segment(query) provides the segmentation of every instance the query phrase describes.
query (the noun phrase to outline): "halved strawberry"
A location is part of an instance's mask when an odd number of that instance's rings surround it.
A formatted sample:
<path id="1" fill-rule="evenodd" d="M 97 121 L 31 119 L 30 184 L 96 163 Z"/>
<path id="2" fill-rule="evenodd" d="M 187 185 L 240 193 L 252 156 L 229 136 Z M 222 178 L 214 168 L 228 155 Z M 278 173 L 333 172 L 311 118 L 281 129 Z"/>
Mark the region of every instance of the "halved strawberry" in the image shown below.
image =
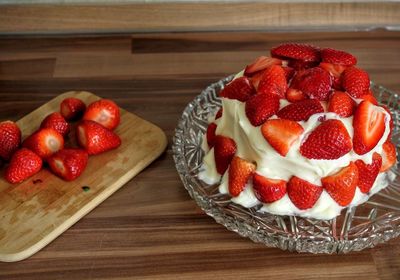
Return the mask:
<path id="1" fill-rule="evenodd" d="M 60 150 L 64 148 L 64 138 L 59 132 L 52 128 L 42 128 L 25 139 L 21 146 L 29 149 L 35 153 L 43 159 L 45 159 Z"/>
<path id="2" fill-rule="evenodd" d="M 277 116 L 280 118 L 285 119 L 296 121 L 307 121 L 311 115 L 318 113 L 323 113 L 324 109 L 319 101 L 314 99 L 305 99 L 307 100 L 300 101 L 287 105 L 277 112 Z"/>
<path id="3" fill-rule="evenodd" d="M 320 61 L 321 57 L 320 56 L 320 52 L 319 48 L 308 44 L 290 43 L 285 43 L 271 49 L 271 53 L 272 57 L 283 58 L 287 58 L 304 61 Z"/>
<path id="4" fill-rule="evenodd" d="M 56 112 L 49 114 L 42 122 L 40 126 L 42 128 L 53 128 L 63 136 L 65 137 L 69 132 L 70 131 L 70 127 L 68 123 L 60 113 Z"/>
<path id="5" fill-rule="evenodd" d="M 395 145 L 391 142 L 389 141 L 387 141 L 383 144 L 382 149 L 383 147 L 382 156 L 382 165 L 380 169 L 380 172 L 384 172 L 391 168 L 396 162 L 397 159 L 396 154 L 396 149 Z"/>
<path id="6" fill-rule="evenodd" d="M 377 100 L 374 96 L 370 90 L 368 94 L 365 94 L 360 97 L 359 98 L 363 100 L 367 100 L 373 104 L 376 105 L 378 105 L 378 101 Z"/>
<path id="7" fill-rule="evenodd" d="M 6 161 L 8 161 L 11 157 L 14 152 L 18 149 L 21 143 L 21 132 L 17 124 L 11 121 L 3 121 L 5 122 L 0 122 L 0 158 L 2 158 Z"/>
<path id="8" fill-rule="evenodd" d="M 344 125 L 340 120 L 331 119 L 323 122 L 313 130 L 307 138 L 300 147 L 300 153 L 305 157 L 311 159 L 337 159 L 346 154 L 351 150 L 352 144 L 350 136 Z"/>
<path id="9" fill-rule="evenodd" d="M 229 193 L 235 197 L 239 195 L 244 189 L 247 182 L 254 172 L 256 167 L 254 164 L 239 157 L 234 156 L 230 164 L 229 169 L 229 179 L 228 177 L 229 185 Z"/>
<path id="10" fill-rule="evenodd" d="M 368 152 L 374 148 L 382 137 L 384 133 L 385 129 L 385 113 L 381 112 L 378 107 L 374 105 L 368 101 L 362 101 L 358 106 L 354 114 L 353 123 L 354 132 L 353 141 L 353 146 L 354 150 L 357 154 L 362 155 Z"/>
<path id="11" fill-rule="evenodd" d="M 287 83 L 289 83 L 289 82 L 292 78 L 294 76 L 295 72 L 294 68 L 290 67 L 283 67 L 283 68 L 285 75 Z"/>
<path id="12" fill-rule="evenodd" d="M 294 60 L 289 60 L 288 62 L 288 66 L 298 71 L 299 71 L 311 68 L 318 66 L 319 62 L 320 61 L 312 61 Z"/>
<path id="13" fill-rule="evenodd" d="M 249 78 L 245 77 L 240 77 L 235 79 L 225 86 L 221 92 L 219 94 L 220 98 L 221 97 L 232 99 L 235 99 L 244 102 L 248 100 L 252 95 L 256 94 L 256 91 L 254 87 L 250 81 Z"/>
<path id="14" fill-rule="evenodd" d="M 237 150 L 235 141 L 233 139 L 219 135 L 218 134 L 215 138 L 214 145 L 214 157 L 216 165 L 217 172 L 222 175 L 224 174 L 228 167 Z"/>
<path id="15" fill-rule="evenodd" d="M 47 161 L 49 165 L 52 172 L 66 181 L 70 181 L 74 180 L 80 176 L 85 169 L 88 161 L 88 154 L 85 150 L 81 149 L 63 149 L 51 156 Z"/>
<path id="16" fill-rule="evenodd" d="M 60 107 L 60 112 L 63 117 L 68 121 L 72 121 L 80 119 L 83 115 L 86 109 L 86 107 L 85 103 L 81 100 L 77 98 L 66 98 L 61 102 Z"/>
<path id="17" fill-rule="evenodd" d="M 245 109 L 246 115 L 253 126 L 259 126 L 278 111 L 280 105 L 278 96 L 274 94 L 257 94 L 248 100 L 245 105 Z"/>
<path id="18" fill-rule="evenodd" d="M 332 175 L 330 175 L 321 179 L 322 185 L 323 187 L 337 203 L 341 206 L 347 206 L 353 200 L 358 182 L 358 170 L 356 165 L 354 162 L 350 162 L 350 164 L 342 169 L 338 172 Z"/>
<path id="19" fill-rule="evenodd" d="M 223 109 L 224 108 L 220 108 L 216 114 L 215 119 L 215 120 L 221 117 L 222 117 Z"/>
<path id="20" fill-rule="evenodd" d="M 332 87 L 337 90 L 342 90 L 341 77 L 342 74 L 347 67 L 347 66 L 337 64 L 333 64 L 324 62 L 321 62 L 318 66 L 324 69 L 330 73 L 333 79 L 332 80 Z"/>
<path id="21" fill-rule="evenodd" d="M 305 94 L 311 98 L 319 100 L 327 100 L 331 91 L 332 85 L 332 79 L 329 73 L 324 69 L 319 67 L 315 67 L 301 71 L 298 71 L 292 81 L 291 86 L 296 89 L 301 90 Z"/>
<path id="22" fill-rule="evenodd" d="M 286 194 L 287 182 L 283 180 L 275 179 L 271 179 L 255 173 L 253 175 L 253 187 L 255 195 L 260 202 L 267 203 L 271 203 L 280 199 Z"/>
<path id="23" fill-rule="evenodd" d="M 258 86 L 257 91 L 258 94 L 275 94 L 281 98 L 285 98 L 285 93 L 287 89 L 287 82 L 285 72 L 281 66 L 277 65 L 273 65 L 264 71 Z"/>
<path id="24" fill-rule="evenodd" d="M 264 74 L 264 71 L 262 71 L 255 73 L 251 78 L 250 76 L 250 80 L 255 89 L 257 90 L 260 82 Z"/>
<path id="25" fill-rule="evenodd" d="M 387 106 L 383 105 L 381 107 L 385 109 L 388 114 L 390 115 L 390 119 L 389 124 L 390 131 L 386 140 L 386 141 L 390 141 L 391 140 L 394 127 L 394 121 L 393 117 L 394 117 L 390 110 Z"/>
<path id="26" fill-rule="evenodd" d="M 358 169 L 359 177 L 358 187 L 362 193 L 368 193 L 373 185 L 378 175 L 380 169 L 382 165 L 382 158 L 378 153 L 374 153 L 372 156 L 372 160 L 371 164 L 366 164 L 361 160 L 357 160 L 355 163 Z"/>
<path id="27" fill-rule="evenodd" d="M 215 133 L 217 126 L 215 123 L 210 123 L 207 128 L 206 134 L 207 140 L 208 145 L 210 149 L 214 146 L 215 138 L 216 134 Z"/>
<path id="28" fill-rule="evenodd" d="M 301 91 L 293 88 L 289 88 L 286 93 L 286 99 L 290 102 L 296 102 L 304 100 L 310 98 Z"/>
<path id="29" fill-rule="evenodd" d="M 290 148 L 293 144 L 300 136 L 304 130 L 301 125 L 294 121 L 282 119 L 272 119 L 267 121 L 262 125 L 261 130 L 264 137 L 267 141 L 280 155 L 284 156 L 288 153 Z"/>
<path id="30" fill-rule="evenodd" d="M 121 145 L 121 141 L 120 137 L 111 130 L 108 129 L 96 122 L 89 120 L 84 120 L 77 126 L 76 130 L 77 140 L 79 144 L 82 148 L 86 149 L 89 155 L 94 155 L 102 153 L 117 148 Z"/>
<path id="31" fill-rule="evenodd" d="M 298 209 L 303 210 L 308 209 L 313 207 L 319 198 L 322 192 L 323 188 L 320 186 L 312 184 L 306 181 L 295 176 L 292 176 L 287 185 L 287 192 L 290 199 L 293 203 Z"/>
<path id="32" fill-rule="evenodd" d="M 368 73 L 365 71 L 356 67 L 352 66 L 353 67 L 349 67 L 343 72 L 342 77 L 342 85 L 345 90 L 353 97 L 356 98 L 360 98 L 362 95 L 367 94 L 370 86 L 370 81 Z"/>
<path id="33" fill-rule="evenodd" d="M 257 72 L 265 69 L 273 65 L 282 65 L 282 60 L 275 58 L 263 56 L 259 56 L 252 64 L 246 66 L 244 73 L 245 76 L 251 76 Z"/>
<path id="34" fill-rule="evenodd" d="M 118 106 L 113 101 L 106 99 L 101 99 L 90 104 L 87 109 L 83 117 L 83 120 L 89 120 L 94 121 L 100 124 L 108 129 L 113 130 L 119 125 L 120 121 L 120 110 Z"/>
<path id="35" fill-rule="evenodd" d="M 321 53 L 322 61 L 327 63 L 343 65 L 348 66 L 352 66 L 356 64 L 357 63 L 357 59 L 352 55 L 351 54 L 344 51 L 337 50 L 329 48 L 321 49 Z"/>
<path id="36" fill-rule="evenodd" d="M 335 91 L 331 96 L 329 102 L 328 110 L 329 112 L 333 112 L 344 118 L 350 117 L 353 114 L 356 107 L 357 106 L 355 101 L 347 94 L 343 92 L 339 91 Z"/>
<path id="37" fill-rule="evenodd" d="M 22 148 L 14 153 L 11 158 L 9 166 L 6 168 L 4 176 L 7 181 L 12 184 L 19 183 L 23 181 L 37 173 L 41 170 L 42 166 L 42 159 L 37 155 L 33 152 L 26 148 Z"/>

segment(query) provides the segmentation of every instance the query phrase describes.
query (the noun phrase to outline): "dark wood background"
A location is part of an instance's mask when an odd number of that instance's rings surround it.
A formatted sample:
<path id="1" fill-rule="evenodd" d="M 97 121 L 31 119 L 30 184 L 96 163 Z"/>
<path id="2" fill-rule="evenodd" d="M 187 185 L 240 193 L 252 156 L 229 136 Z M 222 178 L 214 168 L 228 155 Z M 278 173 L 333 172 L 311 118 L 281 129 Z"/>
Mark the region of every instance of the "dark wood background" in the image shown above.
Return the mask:
<path id="1" fill-rule="evenodd" d="M 291 253 L 256 244 L 229 231 L 204 214 L 190 198 L 179 179 L 172 159 L 171 140 L 178 119 L 187 103 L 209 84 L 242 68 L 256 57 L 267 53 L 270 47 L 284 41 L 310 42 L 322 46 L 344 49 L 358 56 L 360 66 L 368 70 L 372 80 L 400 93 L 400 32 L 374 31 L 362 32 L 268 33 L 264 32 L 139 34 L 96 37 L 0 37 L 0 120 L 16 120 L 60 93 L 71 90 L 87 90 L 105 98 L 112 98 L 122 107 L 160 126 L 170 139 L 167 151 L 149 167 L 79 222 L 40 252 L 29 259 L 18 263 L 0 263 L 0 279 L 124 279 L 128 278 L 147 279 L 182 279 L 186 278 L 222 279 L 254 278 L 285 279 L 400 279 L 400 245 L 397 239 L 369 250 L 345 255 L 318 255 Z"/>

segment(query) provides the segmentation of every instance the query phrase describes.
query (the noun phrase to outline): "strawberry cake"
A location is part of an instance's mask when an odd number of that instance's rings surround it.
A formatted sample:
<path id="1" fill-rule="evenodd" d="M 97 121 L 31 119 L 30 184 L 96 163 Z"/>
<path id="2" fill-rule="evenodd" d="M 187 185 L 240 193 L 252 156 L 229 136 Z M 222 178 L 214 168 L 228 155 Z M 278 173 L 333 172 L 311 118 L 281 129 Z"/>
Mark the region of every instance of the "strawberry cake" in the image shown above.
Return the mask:
<path id="1" fill-rule="evenodd" d="M 218 93 L 223 106 L 210 120 L 203 143 L 205 154 L 199 176 L 206 184 L 219 184 L 219 192 L 230 196 L 233 202 L 248 208 L 258 206 L 259 211 L 280 215 L 294 215 L 319 219 L 331 219 L 339 215 L 342 209 L 364 203 L 374 194 L 387 186 L 394 175 L 389 169 L 396 163 L 396 147 L 391 141 L 393 125 L 392 116 L 386 107 L 378 104 L 371 91 L 368 73 L 356 65 L 358 60 L 350 53 L 329 48 L 320 48 L 306 44 L 286 43 L 271 49 L 271 57 L 261 56 L 239 73 Z"/>

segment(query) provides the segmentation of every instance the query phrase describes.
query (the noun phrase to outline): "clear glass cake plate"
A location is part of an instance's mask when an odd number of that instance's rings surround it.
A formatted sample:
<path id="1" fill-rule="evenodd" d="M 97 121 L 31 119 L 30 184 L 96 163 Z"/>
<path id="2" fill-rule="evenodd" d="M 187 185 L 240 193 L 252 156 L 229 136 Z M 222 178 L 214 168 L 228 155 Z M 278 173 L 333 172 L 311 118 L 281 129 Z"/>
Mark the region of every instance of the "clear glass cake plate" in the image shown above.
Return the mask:
<path id="1" fill-rule="evenodd" d="M 219 194 L 218 185 L 210 186 L 199 180 L 198 176 L 204 155 L 201 145 L 208 124 L 207 119 L 219 110 L 221 102 L 217 96 L 219 92 L 234 76 L 230 76 L 210 85 L 186 107 L 178 123 L 173 141 L 173 154 L 177 170 L 185 188 L 203 211 L 228 229 L 252 240 L 270 247 L 275 247 L 291 251 L 315 253 L 346 253 L 370 248 L 387 241 L 400 235 L 400 175 L 393 180 L 388 187 L 371 197 L 368 202 L 352 208 L 344 209 L 340 215 L 334 219 L 326 221 L 292 216 L 279 216 L 257 211 L 261 207 L 245 208 L 230 201 L 230 196 Z M 398 94 L 390 91 L 381 86 L 371 83 L 372 90 L 380 103 L 388 106 L 393 114 L 395 126 L 393 136 L 393 140 L 398 150 L 400 139 L 399 98 Z M 393 166 L 392 170 L 396 175 L 400 174 L 399 166 Z"/>

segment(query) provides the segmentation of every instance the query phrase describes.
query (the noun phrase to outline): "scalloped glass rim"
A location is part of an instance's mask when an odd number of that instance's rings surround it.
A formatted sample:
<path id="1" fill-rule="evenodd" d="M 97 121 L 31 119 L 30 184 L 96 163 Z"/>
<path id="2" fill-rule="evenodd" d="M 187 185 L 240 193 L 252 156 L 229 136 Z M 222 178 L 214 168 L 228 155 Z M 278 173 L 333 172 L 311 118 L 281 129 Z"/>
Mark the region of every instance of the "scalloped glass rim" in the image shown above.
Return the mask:
<path id="1" fill-rule="evenodd" d="M 369 201 L 356 207 L 344 209 L 340 215 L 334 219 L 325 221 L 293 216 L 281 216 L 258 212 L 259 207 L 245 208 L 230 201 L 230 196 L 219 194 L 217 186 L 210 186 L 204 183 L 197 178 L 204 154 L 201 148 L 202 139 L 208 124 L 207 119 L 220 108 L 221 103 L 216 94 L 234 77 L 232 75 L 210 85 L 186 107 L 175 131 L 173 142 L 173 155 L 176 167 L 184 186 L 192 197 L 205 213 L 213 218 L 228 229 L 252 240 L 270 247 L 275 247 L 291 251 L 317 253 L 345 253 L 370 248 L 400 235 L 400 176 L 396 176 L 396 178 L 388 187 L 371 197 Z M 379 102 L 388 106 L 392 112 L 395 125 L 393 139 L 398 151 L 400 122 L 399 113 L 399 95 L 371 82 L 371 87 Z M 400 171 L 396 165 L 392 170 L 396 175 L 400 175 Z"/>

